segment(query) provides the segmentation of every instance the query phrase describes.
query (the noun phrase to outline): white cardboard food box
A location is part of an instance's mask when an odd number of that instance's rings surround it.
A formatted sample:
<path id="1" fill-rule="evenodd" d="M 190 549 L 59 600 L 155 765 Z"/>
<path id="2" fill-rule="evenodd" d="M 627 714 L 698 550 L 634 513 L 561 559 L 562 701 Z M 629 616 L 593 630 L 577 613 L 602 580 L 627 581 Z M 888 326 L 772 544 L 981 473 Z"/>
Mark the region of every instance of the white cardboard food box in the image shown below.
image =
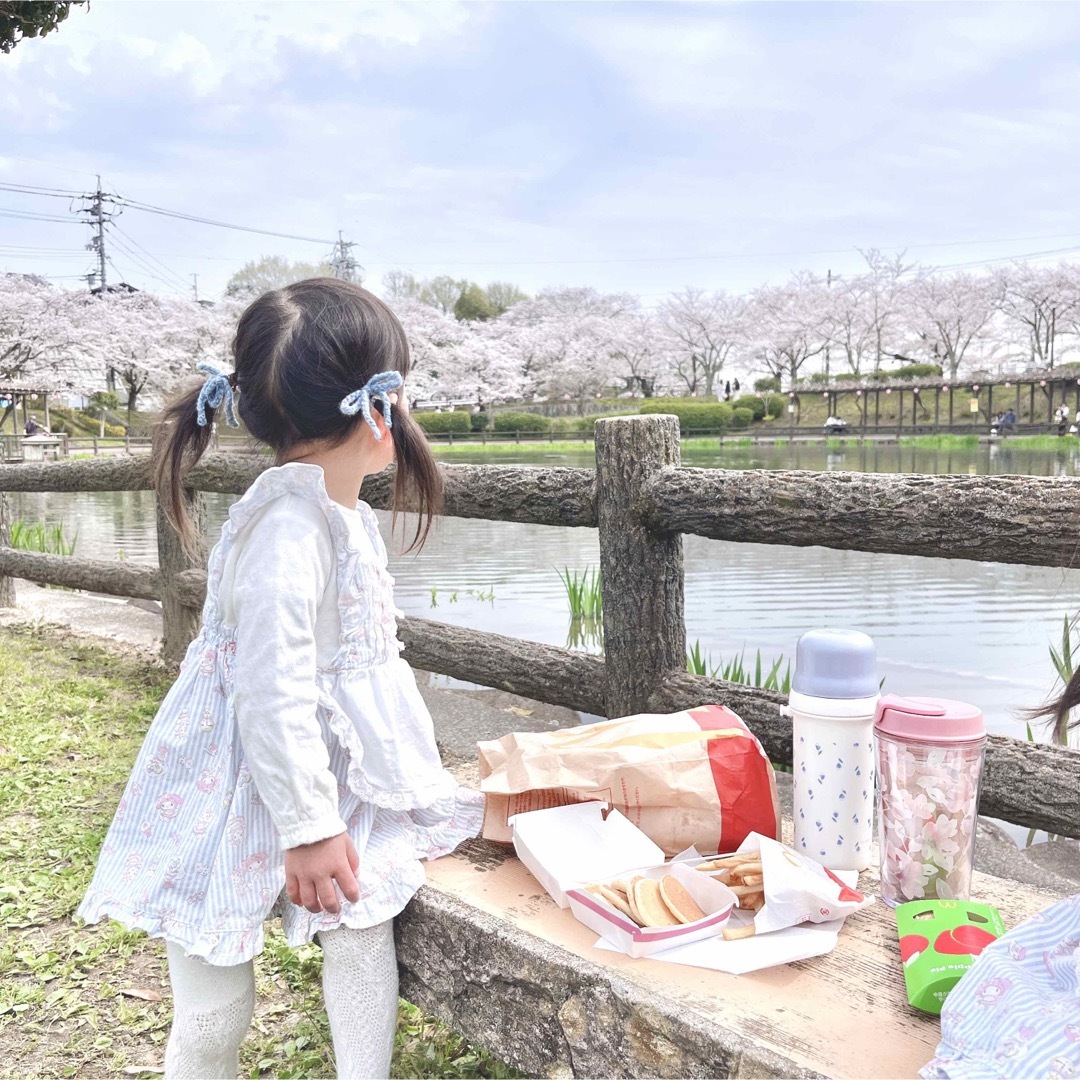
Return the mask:
<path id="1" fill-rule="evenodd" d="M 693 869 L 691 861 L 666 862 L 662 850 L 618 812 L 599 802 L 586 802 L 516 814 L 510 820 L 516 854 L 560 907 L 569 907 L 577 919 L 631 957 L 647 957 L 667 949 L 721 935 L 737 899 L 728 887 Z M 659 880 L 669 873 L 679 879 L 707 915 L 704 919 L 677 927 L 642 928 L 582 885 L 638 875 Z"/>

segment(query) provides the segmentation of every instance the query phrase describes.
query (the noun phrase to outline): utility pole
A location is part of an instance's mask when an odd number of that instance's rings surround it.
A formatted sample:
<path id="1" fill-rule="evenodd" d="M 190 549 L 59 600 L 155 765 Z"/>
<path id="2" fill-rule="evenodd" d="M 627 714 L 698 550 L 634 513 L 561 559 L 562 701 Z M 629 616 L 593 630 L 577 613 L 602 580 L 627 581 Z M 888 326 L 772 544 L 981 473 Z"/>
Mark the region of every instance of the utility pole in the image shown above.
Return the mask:
<path id="1" fill-rule="evenodd" d="M 351 254 L 354 243 L 344 241 L 343 232 L 339 229 L 339 237 L 334 246 L 330 262 L 334 277 L 342 280 L 361 283 L 363 279 L 363 268 Z"/>
<path id="2" fill-rule="evenodd" d="M 89 222 L 96 230 L 86 248 L 97 255 L 98 269 L 96 273 L 99 289 L 99 295 L 103 300 L 107 292 L 105 235 L 104 226 L 111 216 L 104 211 L 106 196 L 102 189 L 100 174 L 98 175 L 96 191 L 91 195 L 82 197 L 90 200 L 90 206 L 77 211 L 89 215 Z M 115 393 L 116 386 L 115 369 L 109 364 L 106 370 L 106 384 L 109 391 Z M 88 274 L 88 286 L 93 289 L 92 278 L 96 275 Z"/>
<path id="3" fill-rule="evenodd" d="M 104 238 L 104 226 L 107 219 L 104 210 L 104 194 L 101 187 L 101 178 L 98 174 L 96 191 L 91 198 L 91 205 L 88 212 L 91 217 L 91 222 L 96 225 L 96 233 L 87 246 L 87 250 L 93 251 L 97 254 L 99 267 L 98 272 L 99 283 L 102 294 L 106 292 L 106 252 Z"/>
<path id="4" fill-rule="evenodd" d="M 199 303 L 198 282 L 198 275 L 194 273 L 191 275 L 193 283 L 193 293 L 195 302 Z"/>

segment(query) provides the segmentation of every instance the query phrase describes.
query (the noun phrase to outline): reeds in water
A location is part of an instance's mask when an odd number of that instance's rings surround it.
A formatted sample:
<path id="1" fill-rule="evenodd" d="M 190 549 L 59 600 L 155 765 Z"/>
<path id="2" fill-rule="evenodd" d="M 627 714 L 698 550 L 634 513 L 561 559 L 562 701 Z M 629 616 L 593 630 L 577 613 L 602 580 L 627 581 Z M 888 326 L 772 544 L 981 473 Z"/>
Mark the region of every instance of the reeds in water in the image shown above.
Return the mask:
<path id="1" fill-rule="evenodd" d="M 786 662 L 782 653 L 767 669 L 763 661 L 760 649 L 756 650 L 753 666 L 748 668 L 745 658 L 745 650 L 725 662 L 722 656 L 714 666 L 711 655 L 703 650 L 699 640 L 695 640 L 687 654 L 687 670 L 694 674 L 716 678 L 725 681 L 786 694 L 790 693 L 791 673 L 790 661 Z"/>
<path id="2" fill-rule="evenodd" d="M 22 550 L 59 555 L 74 555 L 78 534 L 69 539 L 65 536 L 63 522 L 55 524 L 31 523 L 16 519 L 11 526 L 11 547 Z"/>
<path id="3" fill-rule="evenodd" d="M 602 584 L 599 570 L 587 569 L 579 573 L 568 568 L 558 573 L 564 586 L 572 618 L 577 619 L 599 621 L 602 617 Z"/>

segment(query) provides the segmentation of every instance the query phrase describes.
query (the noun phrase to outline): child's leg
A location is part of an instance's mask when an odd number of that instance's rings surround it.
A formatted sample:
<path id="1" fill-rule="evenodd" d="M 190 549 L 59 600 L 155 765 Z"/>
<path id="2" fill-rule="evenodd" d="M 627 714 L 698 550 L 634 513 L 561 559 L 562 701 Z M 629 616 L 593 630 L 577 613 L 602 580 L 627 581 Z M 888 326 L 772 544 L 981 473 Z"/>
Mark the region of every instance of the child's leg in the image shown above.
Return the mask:
<path id="1" fill-rule="evenodd" d="M 342 1080 L 388 1077 L 396 1027 L 398 1000 L 398 977 L 392 920 L 364 929 L 341 928 L 316 935 L 323 950 L 323 988 L 333 1041 L 338 1077 Z"/>
<path id="2" fill-rule="evenodd" d="M 238 1068 L 238 1051 L 251 1022 L 255 999 L 253 962 L 227 967 L 211 966 L 197 959 L 185 957 L 183 948 L 167 942 L 169 974 L 173 992 L 174 1017 L 165 1057 L 165 1080 L 220 1078 L 235 1080 Z"/>

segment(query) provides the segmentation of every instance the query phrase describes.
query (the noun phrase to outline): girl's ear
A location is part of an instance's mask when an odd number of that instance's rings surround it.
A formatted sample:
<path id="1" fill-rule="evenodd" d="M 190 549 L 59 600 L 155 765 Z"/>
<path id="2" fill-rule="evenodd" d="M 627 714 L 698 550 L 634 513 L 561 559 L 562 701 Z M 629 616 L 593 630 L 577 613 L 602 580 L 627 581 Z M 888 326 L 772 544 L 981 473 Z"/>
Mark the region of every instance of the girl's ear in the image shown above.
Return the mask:
<path id="1" fill-rule="evenodd" d="M 391 433 L 388 428 L 384 417 L 381 408 L 373 407 L 371 411 L 372 417 L 381 436 L 380 441 L 385 441 L 391 438 Z"/>

